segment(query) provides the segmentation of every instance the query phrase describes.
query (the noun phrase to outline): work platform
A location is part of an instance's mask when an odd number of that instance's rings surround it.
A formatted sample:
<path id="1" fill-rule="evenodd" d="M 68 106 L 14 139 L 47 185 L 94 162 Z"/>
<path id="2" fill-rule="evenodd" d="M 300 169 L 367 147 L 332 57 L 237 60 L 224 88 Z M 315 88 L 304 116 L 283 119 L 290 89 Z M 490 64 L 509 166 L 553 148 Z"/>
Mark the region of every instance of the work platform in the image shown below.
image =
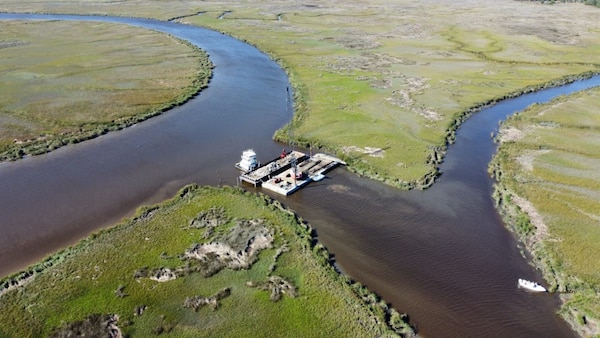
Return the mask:
<path id="1" fill-rule="evenodd" d="M 244 173 L 239 176 L 239 180 L 257 186 L 261 186 L 266 189 L 270 190 L 283 195 L 289 195 L 312 181 L 317 181 L 323 178 L 324 173 L 338 165 L 346 163 L 335 157 L 321 153 L 318 153 L 309 157 L 304 153 L 297 151 L 292 151 L 287 154 L 283 153 L 280 157 L 275 159 L 256 169 Z"/>
<path id="2" fill-rule="evenodd" d="M 276 175 L 267 181 L 263 182 L 262 187 L 282 195 L 289 195 L 301 188 L 325 173 L 329 170 L 340 164 L 344 164 L 346 163 L 337 158 L 324 154 L 319 153 L 307 158 L 304 160 L 298 163 L 296 170 L 291 167 Z"/>
<path id="3" fill-rule="evenodd" d="M 239 177 L 241 181 L 244 181 L 258 187 L 265 181 L 291 167 L 292 161 L 294 158 L 298 163 L 303 161 L 308 157 L 303 152 L 293 151 L 283 157 L 279 157 L 252 171 L 243 174 Z"/>

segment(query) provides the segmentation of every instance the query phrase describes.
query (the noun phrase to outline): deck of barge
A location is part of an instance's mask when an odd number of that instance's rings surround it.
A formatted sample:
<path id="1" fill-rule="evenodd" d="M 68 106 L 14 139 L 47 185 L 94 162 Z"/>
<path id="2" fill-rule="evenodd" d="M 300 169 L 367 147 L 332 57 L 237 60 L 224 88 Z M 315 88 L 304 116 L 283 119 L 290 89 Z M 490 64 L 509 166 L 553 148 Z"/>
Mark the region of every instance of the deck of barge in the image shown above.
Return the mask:
<path id="1" fill-rule="evenodd" d="M 252 171 L 242 174 L 239 179 L 255 186 L 259 186 L 265 181 L 278 174 L 290 168 L 294 157 L 299 164 L 307 158 L 306 154 L 297 151 L 293 151 L 282 158 L 280 157 L 268 162 L 264 165 Z"/>
<path id="2" fill-rule="evenodd" d="M 344 164 L 346 163 L 332 156 L 319 153 L 298 163 L 296 170 L 296 173 L 301 173 L 300 177 L 296 177 L 294 171 L 291 167 L 263 182 L 262 187 L 283 195 L 289 195 L 311 182 L 313 178 L 328 171 L 339 164 Z"/>

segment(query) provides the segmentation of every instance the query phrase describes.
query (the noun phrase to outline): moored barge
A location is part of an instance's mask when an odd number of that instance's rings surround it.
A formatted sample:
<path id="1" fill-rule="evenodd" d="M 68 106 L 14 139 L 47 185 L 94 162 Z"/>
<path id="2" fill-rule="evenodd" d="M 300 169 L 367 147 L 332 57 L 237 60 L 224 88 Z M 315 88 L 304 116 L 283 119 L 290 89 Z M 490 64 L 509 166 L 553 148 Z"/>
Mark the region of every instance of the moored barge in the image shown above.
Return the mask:
<path id="1" fill-rule="evenodd" d="M 304 153 L 292 150 L 289 154 L 284 151 L 279 157 L 253 170 L 242 172 L 238 180 L 249 183 L 255 186 L 261 186 L 266 189 L 282 195 L 289 195 L 313 181 L 319 181 L 325 178 L 324 174 L 331 169 L 340 164 L 347 164 L 335 157 L 321 153 L 308 157 Z M 242 155 L 242 162 L 245 156 Z"/>

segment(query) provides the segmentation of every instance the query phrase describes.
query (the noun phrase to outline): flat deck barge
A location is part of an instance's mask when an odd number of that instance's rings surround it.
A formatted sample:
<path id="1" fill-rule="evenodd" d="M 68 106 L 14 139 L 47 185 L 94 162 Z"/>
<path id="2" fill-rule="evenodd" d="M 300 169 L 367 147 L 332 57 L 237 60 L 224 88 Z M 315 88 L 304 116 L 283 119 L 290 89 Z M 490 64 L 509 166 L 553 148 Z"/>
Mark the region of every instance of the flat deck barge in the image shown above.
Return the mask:
<path id="1" fill-rule="evenodd" d="M 342 160 L 322 153 L 318 153 L 298 163 L 296 170 L 290 166 L 290 167 L 262 183 L 262 187 L 282 195 L 289 195 L 308 184 L 317 177 L 324 174 L 329 170 L 340 164 L 346 164 Z"/>
<path id="2" fill-rule="evenodd" d="M 242 174 L 239 179 L 255 186 L 260 186 L 264 182 L 268 180 L 272 177 L 290 168 L 292 164 L 292 160 L 295 159 L 299 163 L 303 162 L 308 157 L 304 153 L 296 151 L 291 151 L 291 152 L 282 157 L 281 156 L 252 171 Z"/>

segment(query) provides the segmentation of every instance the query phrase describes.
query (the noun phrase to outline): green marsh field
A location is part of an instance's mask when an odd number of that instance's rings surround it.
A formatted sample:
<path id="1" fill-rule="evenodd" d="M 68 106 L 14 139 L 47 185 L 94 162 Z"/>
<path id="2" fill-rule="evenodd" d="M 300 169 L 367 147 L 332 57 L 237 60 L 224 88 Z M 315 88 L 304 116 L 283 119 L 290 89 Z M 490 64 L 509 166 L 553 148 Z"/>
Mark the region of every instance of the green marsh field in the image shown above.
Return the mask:
<path id="1" fill-rule="evenodd" d="M 0 11 L 113 15 L 170 19 L 222 31 L 256 46 L 285 67 L 295 91 L 294 142 L 323 148 L 344 158 L 354 172 L 406 189 L 427 187 L 434 182 L 437 166 L 458 125 L 481 106 L 505 98 L 600 71 L 600 9 L 578 3 L 552 5 L 520 1 L 350 1 L 315 2 L 277 1 L 80 1 L 2 1 Z M 183 102 L 207 84 L 211 66 L 202 52 L 164 35 L 112 24 L 49 22 L 4 22 L 0 36 L 0 127 L 2 160 L 40 153 L 126 126 Z M 507 122 L 503 128 L 521 136 L 505 138 L 491 168 L 499 182 L 497 192 L 498 205 L 534 257 L 554 291 L 560 292 L 565 303 L 561 312 L 583 336 L 599 336 L 600 298 L 598 211 L 598 90 L 560 99 L 547 106 L 535 106 Z M 124 284 L 135 270 L 113 278 L 100 295 L 81 289 L 72 302 L 81 304 L 82 313 L 68 317 L 53 316 L 47 326 L 23 317 L 24 325 L 42 333 L 91 314 L 90 305 L 99 299 L 109 299 L 114 308 L 130 314 L 143 300 L 150 311 L 159 300 L 138 298 L 144 286 L 183 285 L 179 282 Z M 180 331 L 184 322 L 159 312 L 145 312 L 139 319 L 126 315 L 124 332 Z M 231 293 L 214 313 L 219 314 L 241 289 L 267 304 L 268 294 L 236 285 L 217 285 L 197 291 L 208 299 L 228 287 Z M 238 280 L 266 278 L 271 270 L 258 263 Z M 34 297 L 43 291 L 24 292 L 18 289 L 2 295 L 2 305 L 11 294 Z M 180 308 L 183 301 L 178 299 L 171 308 L 185 318 L 196 312 Z M 29 288 L 43 288 L 41 280 L 51 278 L 50 274 L 39 274 Z M 299 276 L 291 272 L 285 276 L 301 291 Z M 280 130 L 273 137 L 286 141 L 288 130 Z M 41 300 L 21 311 L 34 314 Z M 68 269 L 70 258 L 50 269 Z M 83 69 L 91 72 L 93 81 L 79 77 Z M 169 252 L 158 262 L 175 263 Z M 78 252 L 94 242 L 90 238 L 78 246 Z M 161 257 L 160 249 L 153 249 L 150 259 Z M 127 297 L 114 296 L 122 285 Z M 300 300 L 284 297 L 277 305 Z M 88 260 L 88 271 L 97 265 Z M 183 278 L 201 278 L 191 274 Z"/>
<path id="2" fill-rule="evenodd" d="M 263 3 L 255 9 L 249 9 L 246 3 L 221 3 L 213 10 L 207 2 L 201 14 L 181 19 L 181 21 L 217 29 L 247 41 L 270 54 L 288 70 L 296 91 L 296 111 L 294 131 L 297 141 L 305 145 L 323 146 L 348 160 L 352 169 L 360 174 L 385 181 L 390 184 L 407 188 L 431 185 L 436 165 L 441 158 L 447 141 L 452 139 L 454 129 L 473 107 L 543 85 L 566 76 L 597 70 L 599 65 L 597 35 L 599 25 L 595 23 L 572 25 L 563 21 L 564 10 L 585 20 L 597 19 L 598 9 L 584 5 L 546 6 L 507 1 L 497 8 L 497 2 L 443 2 L 427 3 L 403 2 L 364 2 L 354 1 L 311 6 L 283 3 Z M 285 140 L 288 134 L 285 130 L 276 134 L 276 139 Z M 560 20 L 559 28 L 550 28 L 546 23 Z"/>
<path id="3" fill-rule="evenodd" d="M 18 22 L 2 22 L 3 28 L 0 32 L 0 154 L 0 160 L 13 160 L 28 155 L 41 154 L 71 143 L 75 143 L 129 126 L 161 113 L 187 100 L 207 84 L 211 74 L 211 67 L 207 55 L 190 45 L 167 35 L 118 24 L 50 21 Z"/>
<path id="4" fill-rule="evenodd" d="M 561 97 L 546 105 L 535 105 L 504 122 L 498 139 L 502 144 L 490 168 L 501 182 L 495 187 L 500 206 L 531 253 L 535 258 L 533 262 L 545 272 L 545 278 L 562 297 L 565 304 L 561 313 L 583 329 L 581 333 L 586 336 L 594 336 L 600 309 L 600 296 L 597 291 L 600 285 L 600 163 L 600 88 L 565 97 Z"/>
<path id="5" fill-rule="evenodd" d="M 326 250 L 312 238 L 310 226 L 265 196 L 245 192 L 237 188 L 218 188 L 187 186 L 174 198 L 161 204 L 140 209 L 136 216 L 110 229 L 98 232 L 82 242 L 53 256 L 14 278 L 5 280 L 0 289 L 2 320 L 0 324 L 0 337 L 38 337 L 45 336 L 66 337 L 77 332 L 95 337 L 108 335 L 109 330 L 128 336 L 148 337 L 157 335 L 175 337 L 297 337 L 315 337 L 384 336 L 411 335 L 412 330 L 404 321 L 403 317 L 359 284 L 353 283 L 333 269 Z M 24 285 L 15 289 L 13 281 L 19 281 Z"/>
<path id="6" fill-rule="evenodd" d="M 420 3 L 405 1 L 336 1 L 325 4 L 300 2 L 132 1 L 125 4 L 108 1 L 66 2 L 25 0 L 17 3 L 6 2 L 0 5 L 0 11 L 95 14 L 173 19 L 218 30 L 248 42 L 269 54 L 287 70 L 295 90 L 295 119 L 294 133 L 297 143 L 322 147 L 343 157 L 355 172 L 405 188 L 425 187 L 432 183 L 436 168 L 456 127 L 475 107 L 565 78 L 599 70 L 599 8 L 579 4 L 544 4 L 514 1 L 443 1 Z M 274 136 L 284 141 L 289 134 L 284 129 Z"/>

